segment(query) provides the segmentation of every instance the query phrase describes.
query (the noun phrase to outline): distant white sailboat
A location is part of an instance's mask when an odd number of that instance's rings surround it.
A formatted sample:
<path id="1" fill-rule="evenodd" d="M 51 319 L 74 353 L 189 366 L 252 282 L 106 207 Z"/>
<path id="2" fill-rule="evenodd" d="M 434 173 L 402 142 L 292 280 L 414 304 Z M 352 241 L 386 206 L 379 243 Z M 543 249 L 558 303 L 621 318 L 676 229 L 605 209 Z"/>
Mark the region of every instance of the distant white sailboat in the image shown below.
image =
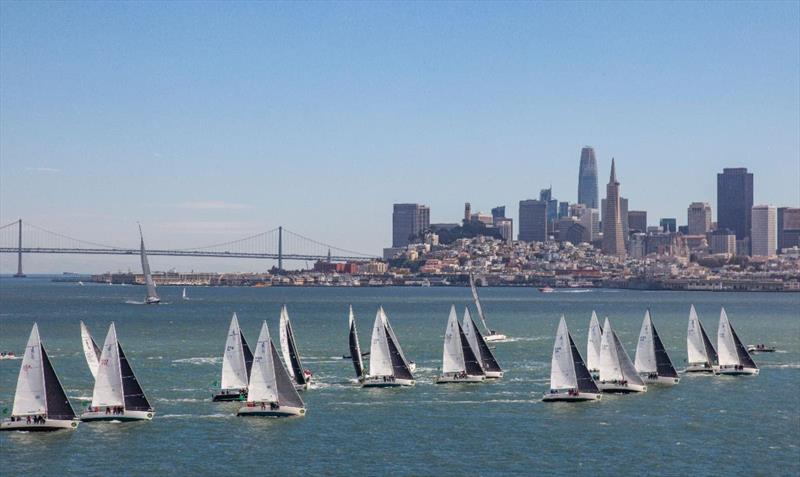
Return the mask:
<path id="1" fill-rule="evenodd" d="M 691 305 L 687 332 L 687 366 L 685 370 L 686 373 L 698 373 L 717 374 L 719 359 L 717 353 L 705 331 L 693 305 Z"/>
<path id="2" fill-rule="evenodd" d="M 101 354 L 101 350 L 92 337 L 87 327 L 82 320 L 80 323 L 80 328 L 84 355 L 88 366 L 93 377 L 96 378 Z"/>
<path id="3" fill-rule="evenodd" d="M 412 372 L 386 315 L 381 306 L 376 315 L 372 333 L 370 353 L 369 373 L 362 383 L 363 387 L 386 387 L 413 386 L 415 382 Z"/>
<path id="4" fill-rule="evenodd" d="M 468 307 L 465 308 L 462 324 L 462 329 L 475 355 L 479 357 L 487 379 L 498 379 L 503 377 L 503 371 L 472 318 Z"/>
<path id="5" fill-rule="evenodd" d="M 187 293 L 187 291 L 185 287 L 182 290 L 182 299 L 185 300 L 189 300 Z"/>
<path id="6" fill-rule="evenodd" d="M 140 237 L 141 240 L 140 245 L 140 251 L 141 261 L 147 294 L 145 301 L 145 304 L 157 304 L 160 302 L 160 298 L 157 293 L 155 283 L 152 277 L 144 243 L 141 225 L 139 225 Z"/>
<path id="7" fill-rule="evenodd" d="M 436 380 L 436 384 L 451 383 L 472 383 L 485 381 L 485 373 L 479 359 L 473 351 L 457 318 L 455 306 L 451 305 L 450 312 L 445 333 L 443 350 L 442 373 Z"/>
<path id="8" fill-rule="evenodd" d="M 73 409 L 55 372 L 39 335 L 38 325 L 34 324 L 25 349 L 18 378 L 11 418 L 0 422 L 0 431 L 53 431 L 63 429 L 75 430 L 78 426 Z"/>
<path id="9" fill-rule="evenodd" d="M 595 379 L 599 379 L 599 366 L 602 335 L 602 328 L 600 324 L 595 311 L 593 309 L 588 330 L 587 349 L 587 355 L 586 364 L 589 371 Z"/>
<path id="10" fill-rule="evenodd" d="M 470 273 L 469 278 L 470 287 L 474 302 L 478 312 L 479 317 L 486 331 L 484 338 L 486 342 L 500 342 L 506 340 L 507 336 L 489 328 L 486 321 L 477 290 L 474 277 L 472 273 Z"/>
<path id="11" fill-rule="evenodd" d="M 312 379 L 312 372 L 303 368 L 299 353 L 297 349 L 296 342 L 286 305 L 281 307 L 279 328 L 280 338 L 280 345 L 284 360 L 293 382 L 298 390 L 303 390 L 307 389 Z"/>
<path id="12" fill-rule="evenodd" d="M 365 370 L 360 345 L 358 338 L 357 330 L 352 304 L 349 308 L 348 324 L 349 328 L 349 346 L 350 354 L 353 364 L 356 376 L 359 382 L 363 382 L 365 378 Z"/>
<path id="13" fill-rule="evenodd" d="M 610 322 L 607 317 L 604 324 L 599 364 L 599 378 L 598 387 L 602 392 L 615 393 L 645 392 L 647 388 L 634 366 L 611 326 Z"/>
<path id="14" fill-rule="evenodd" d="M 564 316 L 562 315 L 559 323 L 551 361 L 550 391 L 543 396 L 543 401 L 549 402 L 558 401 L 565 401 L 570 402 L 599 400 L 601 396 L 600 391 L 588 370 L 568 330 Z"/>
<path id="15" fill-rule="evenodd" d="M 155 412 L 146 397 L 118 340 L 114 324 L 112 321 L 102 349 L 90 407 L 81 416 L 82 421 L 123 421 L 151 420 Z"/>
<path id="16" fill-rule="evenodd" d="M 637 345 L 635 360 L 635 367 L 637 371 L 646 383 L 669 385 L 673 385 L 679 383 L 679 377 L 665 349 L 658 333 L 652 321 L 649 308 L 645 313 Z"/>
<path id="17" fill-rule="evenodd" d="M 726 375 L 755 375 L 759 374 L 759 369 L 734 330 L 723 307 L 721 310 L 717 339 L 717 348 L 719 355 L 719 373 Z"/>
<path id="18" fill-rule="evenodd" d="M 306 412 L 305 406 L 279 356 L 270 336 L 266 321 L 264 321 L 258 338 L 248 387 L 246 404 L 238 410 L 237 416 L 246 416 L 287 417 L 304 416 Z"/>
<path id="19" fill-rule="evenodd" d="M 242 401 L 247 399 L 247 391 L 253 360 L 253 355 L 239 325 L 237 315 L 233 313 L 226 341 L 226 347 L 223 356 L 223 364 L 220 385 L 221 391 L 213 396 L 212 400 L 216 402 L 225 401 Z"/>

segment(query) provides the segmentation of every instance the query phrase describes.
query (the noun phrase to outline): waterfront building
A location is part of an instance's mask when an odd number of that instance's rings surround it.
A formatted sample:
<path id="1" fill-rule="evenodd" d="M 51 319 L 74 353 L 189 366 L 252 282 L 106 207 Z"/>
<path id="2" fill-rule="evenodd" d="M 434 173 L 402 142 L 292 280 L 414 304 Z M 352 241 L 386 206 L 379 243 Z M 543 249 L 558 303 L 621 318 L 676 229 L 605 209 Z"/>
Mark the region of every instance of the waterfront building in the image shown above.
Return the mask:
<path id="1" fill-rule="evenodd" d="M 776 255 L 777 245 L 777 212 L 775 207 L 771 205 L 757 205 L 752 208 L 751 224 L 751 250 L 753 256 L 757 256 L 770 257 Z"/>
<path id="2" fill-rule="evenodd" d="M 711 242 L 710 246 L 712 254 L 723 254 L 736 255 L 736 238 L 735 233 L 727 229 L 717 229 L 711 233 Z"/>
<path id="3" fill-rule="evenodd" d="M 688 235 L 701 235 L 705 234 L 711 230 L 712 214 L 711 208 L 709 204 L 704 202 L 692 202 L 687 211 Z"/>
<path id="4" fill-rule="evenodd" d="M 518 240 L 528 242 L 542 242 L 546 241 L 547 235 L 547 204 L 540 200 L 523 200 L 519 202 L 519 227 Z"/>
<path id="5" fill-rule="evenodd" d="M 639 232 L 644 233 L 647 229 L 647 211 L 628 211 L 628 222 L 629 232 L 632 233 Z"/>
<path id="6" fill-rule="evenodd" d="M 738 241 L 743 241 L 750 237 L 751 225 L 751 210 L 753 206 L 753 174 L 747 172 L 747 168 L 724 168 L 722 173 L 717 173 L 717 218 L 718 228 L 729 229 L 735 233 Z M 748 245 L 744 241 L 743 246 Z"/>
<path id="7" fill-rule="evenodd" d="M 604 253 L 621 257 L 625 257 L 625 243 L 623 234 L 622 221 L 620 213 L 620 184 L 617 180 L 615 169 L 615 162 L 612 157 L 612 162 L 609 183 L 607 184 L 606 199 L 606 208 L 603 213 L 603 232 L 602 249 Z"/>
<path id="8" fill-rule="evenodd" d="M 795 246 L 800 246 L 800 208 L 781 207 L 777 209 L 777 221 L 778 249 L 779 253 L 784 249 L 791 248 Z"/>
<path id="9" fill-rule="evenodd" d="M 411 243 L 420 243 L 423 238 L 423 233 L 430 228 L 430 209 L 425 205 L 409 203 L 404 203 L 400 204 L 394 204 L 393 215 L 393 234 L 392 247 L 403 247 Z"/>
<path id="10" fill-rule="evenodd" d="M 677 219 L 673 218 L 661 218 L 659 224 L 663 232 L 668 232 L 673 233 L 677 232 Z"/>
<path id="11" fill-rule="evenodd" d="M 595 153 L 592 147 L 586 146 L 581 150 L 578 187 L 578 203 L 586 205 L 589 208 L 596 209 L 600 206 L 599 201 L 598 178 L 598 171 Z"/>

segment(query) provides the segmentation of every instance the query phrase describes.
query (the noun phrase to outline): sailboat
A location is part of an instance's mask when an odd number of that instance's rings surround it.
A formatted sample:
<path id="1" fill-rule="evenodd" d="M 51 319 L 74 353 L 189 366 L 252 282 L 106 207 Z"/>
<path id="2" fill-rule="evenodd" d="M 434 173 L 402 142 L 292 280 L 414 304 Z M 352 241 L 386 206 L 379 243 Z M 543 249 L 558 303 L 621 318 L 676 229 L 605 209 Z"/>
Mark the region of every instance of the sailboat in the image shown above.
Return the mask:
<path id="1" fill-rule="evenodd" d="M 247 400 L 245 405 L 238 410 L 237 416 L 257 416 L 280 417 L 303 416 L 307 410 L 279 356 L 270 336 L 266 321 L 264 320 L 259 336 L 253 361 L 249 384 L 247 390 Z"/>
<path id="2" fill-rule="evenodd" d="M 599 366 L 602 335 L 602 329 L 595 311 L 593 309 L 588 332 L 587 347 L 587 356 L 586 363 L 589 371 L 595 379 L 599 379 Z"/>
<path id="3" fill-rule="evenodd" d="M 701 373 L 716 374 L 718 369 L 718 358 L 717 354 L 701 323 L 693 305 L 691 305 L 687 333 L 687 366 L 685 370 L 686 373 Z"/>
<path id="4" fill-rule="evenodd" d="M 93 377 L 96 378 L 101 354 L 101 350 L 97 345 L 83 321 L 80 321 L 80 327 L 83 350 L 87 364 Z"/>
<path id="5" fill-rule="evenodd" d="M 665 349 L 658 333 L 652 321 L 649 308 L 645 313 L 637 345 L 635 360 L 635 367 L 637 371 L 646 383 L 670 385 L 678 384 L 679 380 L 678 375 Z"/>
<path id="6" fill-rule="evenodd" d="M 719 374 L 728 375 L 755 375 L 759 374 L 759 369 L 753 360 L 746 348 L 742 343 L 732 326 L 723 307 L 721 310 L 717 338 L 717 348 L 719 355 Z"/>
<path id="7" fill-rule="evenodd" d="M 588 370 L 568 330 L 564 316 L 562 315 L 559 324 L 553 350 L 551 365 L 550 392 L 544 395 L 542 400 L 547 402 L 562 401 L 574 402 L 581 401 L 592 401 L 601 399 L 600 391 Z"/>
<path id="8" fill-rule="evenodd" d="M 151 420 L 155 412 L 146 397 L 118 340 L 114 322 L 111 323 L 102 350 L 96 377 L 91 405 L 81 416 L 81 421 L 124 421 Z"/>
<path id="9" fill-rule="evenodd" d="M 161 301 L 156 291 L 156 287 L 151 274 L 149 264 L 146 253 L 141 226 L 139 224 L 140 238 L 141 238 L 140 253 L 143 272 L 147 293 L 145 304 L 157 304 Z"/>
<path id="10" fill-rule="evenodd" d="M 382 307 L 380 307 L 376 315 L 372 333 L 370 353 L 369 373 L 363 382 L 362 387 L 386 387 L 413 386 L 415 382 L 409 364 L 404 355 L 392 328 Z"/>
<path id="11" fill-rule="evenodd" d="M 361 350 L 357 332 L 356 324 L 352 306 L 349 306 L 349 313 L 348 323 L 349 329 L 349 344 L 350 356 L 352 360 L 356 376 L 359 382 L 363 382 L 365 376 L 365 372 Z"/>
<path id="12" fill-rule="evenodd" d="M 602 392 L 615 393 L 645 392 L 647 388 L 634 366 L 611 326 L 610 321 L 606 318 L 604 324 L 599 361 L 599 378 L 598 387 Z"/>
<path id="13" fill-rule="evenodd" d="M 456 307 L 452 304 L 445 333 L 443 352 L 442 375 L 436 379 L 436 384 L 451 383 L 472 383 L 485 381 L 485 374 L 478 358 L 472 349 L 457 318 Z"/>
<path id="14" fill-rule="evenodd" d="M 233 313 L 227 337 L 225 350 L 223 357 L 222 375 L 220 383 L 221 391 L 213 396 L 212 401 L 218 402 L 223 401 L 244 401 L 247 396 L 247 388 L 249 381 L 253 359 L 253 355 L 239 325 L 237 315 Z"/>
<path id="15" fill-rule="evenodd" d="M 307 389 L 310 383 L 313 374 L 310 371 L 303 368 L 297 348 L 292 326 L 290 322 L 286 305 L 283 305 L 280 313 L 280 325 L 279 329 L 280 337 L 280 346 L 283 356 L 285 362 L 295 387 L 299 390 Z"/>
<path id="16" fill-rule="evenodd" d="M 187 293 L 187 291 L 185 287 L 182 290 L 182 299 L 185 300 L 189 300 Z"/>
<path id="17" fill-rule="evenodd" d="M 63 429 L 76 429 L 78 425 L 73 409 L 55 372 L 39 335 L 38 326 L 35 322 L 27 343 L 18 378 L 11 418 L 0 423 L 0 431 L 53 431 Z"/>
<path id="18" fill-rule="evenodd" d="M 467 339 L 474 354 L 479 357 L 484 372 L 487 379 L 498 379 L 503 377 L 503 371 L 476 325 L 470 314 L 468 307 L 465 308 L 462 324 L 462 329 Z"/>
<path id="19" fill-rule="evenodd" d="M 507 336 L 489 328 L 487 324 L 478 294 L 473 274 L 470 272 L 469 280 L 471 291 L 475 305 L 477 309 L 479 317 L 484 327 L 487 332 L 484 336 L 485 341 L 490 342 L 499 341 L 503 341 L 507 339 Z"/>

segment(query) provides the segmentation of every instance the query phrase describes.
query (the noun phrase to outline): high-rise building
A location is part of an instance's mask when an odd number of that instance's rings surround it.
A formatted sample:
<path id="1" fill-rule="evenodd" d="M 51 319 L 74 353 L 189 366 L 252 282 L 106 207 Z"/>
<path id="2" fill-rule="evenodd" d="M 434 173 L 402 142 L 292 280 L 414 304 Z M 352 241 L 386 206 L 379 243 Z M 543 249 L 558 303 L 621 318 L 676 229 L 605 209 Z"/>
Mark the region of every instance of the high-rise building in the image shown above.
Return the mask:
<path id="1" fill-rule="evenodd" d="M 673 233 L 677 232 L 677 219 L 673 218 L 662 218 L 659 223 L 660 227 L 661 227 L 662 231 L 666 232 Z"/>
<path id="2" fill-rule="evenodd" d="M 592 147 L 586 146 L 581 150 L 578 186 L 578 203 L 586 205 L 589 208 L 597 209 L 599 206 L 598 177 L 598 171 L 595 153 Z"/>
<path id="3" fill-rule="evenodd" d="M 712 254 L 723 254 L 736 255 L 736 238 L 735 233 L 727 229 L 718 229 L 711 233 L 711 242 L 710 246 Z"/>
<path id="4" fill-rule="evenodd" d="M 545 202 L 547 206 L 548 233 L 553 233 L 554 229 L 554 224 L 558 217 L 558 200 L 552 197 L 552 187 L 540 190 L 540 199 L 538 200 Z"/>
<path id="5" fill-rule="evenodd" d="M 752 208 L 752 213 L 751 222 L 752 226 L 751 233 L 751 254 L 754 256 L 761 256 L 768 257 L 776 255 L 777 245 L 777 212 L 775 207 L 770 205 L 757 205 Z"/>
<path id="6" fill-rule="evenodd" d="M 777 209 L 777 219 L 778 249 L 779 253 L 784 249 L 796 246 L 800 246 L 800 208 L 781 207 Z"/>
<path id="7" fill-rule="evenodd" d="M 498 206 L 491 209 L 492 216 L 495 223 L 500 219 L 504 219 L 506 218 L 505 213 L 505 206 Z"/>
<path id="8" fill-rule="evenodd" d="M 523 200 L 519 202 L 519 225 L 518 240 L 528 242 L 544 242 L 547 238 L 547 203 L 537 200 Z"/>
<path id="9" fill-rule="evenodd" d="M 629 231 L 633 233 L 637 232 L 641 233 L 645 233 L 647 229 L 647 211 L 628 211 L 628 221 Z"/>
<path id="10" fill-rule="evenodd" d="M 411 243 L 421 243 L 423 237 L 423 233 L 430 227 L 430 210 L 427 206 L 419 204 L 406 203 L 404 204 L 394 204 L 393 209 L 393 234 L 392 247 L 403 247 Z"/>
<path id="11" fill-rule="evenodd" d="M 510 243 L 513 239 L 513 220 L 509 218 L 500 218 L 495 220 L 494 226 L 498 229 L 501 237 L 506 241 Z"/>
<path id="12" fill-rule="evenodd" d="M 563 201 L 565 202 L 559 202 L 559 209 L 558 216 L 559 218 L 566 217 L 570 215 L 569 208 L 569 202 Z"/>
<path id="13" fill-rule="evenodd" d="M 703 235 L 711 230 L 712 217 L 712 213 L 710 205 L 704 202 L 692 202 L 687 211 L 688 235 Z"/>
<path id="14" fill-rule="evenodd" d="M 609 183 L 607 184 L 606 199 L 606 208 L 603 213 L 603 232 L 602 249 L 604 253 L 617 256 L 624 257 L 626 252 L 620 210 L 620 184 L 617 180 L 615 169 L 615 162 L 612 157 L 612 162 Z"/>
<path id="15" fill-rule="evenodd" d="M 747 172 L 747 168 L 724 168 L 722 173 L 717 173 L 717 227 L 723 229 L 730 229 L 736 234 L 737 240 L 742 241 L 750 237 L 751 225 L 751 210 L 753 206 L 753 174 Z"/>
<path id="16" fill-rule="evenodd" d="M 620 215 L 622 224 L 623 236 L 626 243 L 627 243 L 630 230 L 629 231 L 628 214 L 628 198 L 619 197 L 620 207 Z M 601 200 L 601 209 L 605 214 L 606 206 L 606 200 L 605 198 Z M 604 216 L 601 220 L 605 220 Z"/>

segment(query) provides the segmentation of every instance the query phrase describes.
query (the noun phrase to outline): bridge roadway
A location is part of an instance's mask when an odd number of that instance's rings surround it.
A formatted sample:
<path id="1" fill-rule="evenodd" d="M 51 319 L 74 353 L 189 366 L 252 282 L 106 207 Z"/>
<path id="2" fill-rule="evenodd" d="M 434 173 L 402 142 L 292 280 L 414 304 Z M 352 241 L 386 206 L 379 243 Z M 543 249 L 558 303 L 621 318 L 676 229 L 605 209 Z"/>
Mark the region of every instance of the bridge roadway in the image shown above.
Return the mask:
<path id="1" fill-rule="evenodd" d="M 155 250 L 147 249 L 147 256 L 203 257 L 234 258 L 298 260 L 302 261 L 319 260 L 327 260 L 329 256 L 294 254 L 262 253 L 253 252 L 207 251 L 173 250 Z M 30 247 L 0 247 L 0 253 L 17 253 L 72 254 L 99 255 L 139 255 L 140 249 L 64 248 Z M 364 261 L 379 258 L 364 256 L 344 256 L 330 255 L 330 261 Z"/>

